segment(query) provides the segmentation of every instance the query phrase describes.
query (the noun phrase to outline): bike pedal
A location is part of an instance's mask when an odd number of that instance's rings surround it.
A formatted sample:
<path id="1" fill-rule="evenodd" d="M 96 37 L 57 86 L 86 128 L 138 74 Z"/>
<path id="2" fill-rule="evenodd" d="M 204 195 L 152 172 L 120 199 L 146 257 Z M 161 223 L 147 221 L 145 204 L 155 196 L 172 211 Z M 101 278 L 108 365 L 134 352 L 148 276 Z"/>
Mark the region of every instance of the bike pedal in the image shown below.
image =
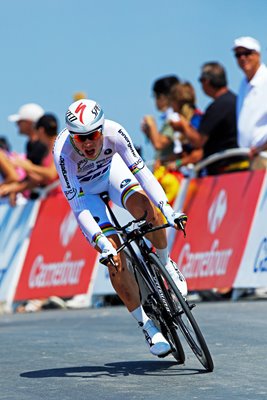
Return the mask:
<path id="1" fill-rule="evenodd" d="M 196 304 L 195 303 L 189 304 L 191 305 L 188 304 L 189 309 L 192 310 L 195 306 L 196 308 Z"/>

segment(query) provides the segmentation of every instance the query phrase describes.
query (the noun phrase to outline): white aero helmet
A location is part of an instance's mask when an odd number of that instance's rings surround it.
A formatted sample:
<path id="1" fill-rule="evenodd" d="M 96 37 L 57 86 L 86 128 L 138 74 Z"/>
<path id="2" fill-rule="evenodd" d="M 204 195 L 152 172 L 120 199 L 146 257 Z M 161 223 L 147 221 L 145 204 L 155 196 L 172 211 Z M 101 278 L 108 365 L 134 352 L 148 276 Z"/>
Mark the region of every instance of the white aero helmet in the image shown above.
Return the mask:
<path id="1" fill-rule="evenodd" d="M 95 101 L 87 99 L 80 99 L 70 105 L 66 113 L 65 122 L 66 120 L 66 126 L 69 131 L 71 135 L 74 134 L 85 135 L 98 129 L 103 127 L 104 121 L 104 114 L 102 109 Z"/>

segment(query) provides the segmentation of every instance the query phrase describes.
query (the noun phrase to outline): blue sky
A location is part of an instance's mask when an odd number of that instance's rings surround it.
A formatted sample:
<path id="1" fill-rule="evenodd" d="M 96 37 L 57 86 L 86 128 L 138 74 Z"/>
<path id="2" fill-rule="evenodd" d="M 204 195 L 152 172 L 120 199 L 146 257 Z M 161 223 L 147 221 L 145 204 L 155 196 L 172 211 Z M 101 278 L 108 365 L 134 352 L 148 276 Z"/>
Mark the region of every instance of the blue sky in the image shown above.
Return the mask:
<path id="1" fill-rule="evenodd" d="M 237 66 L 231 50 L 234 38 L 241 36 L 253 36 L 259 40 L 262 46 L 262 59 L 266 64 L 267 34 L 267 0 L 164 0 L 93 0 L 0 0 L 1 8 L 0 38 L 1 44 L 1 103 L 0 136 L 7 136 L 12 145 L 13 150 L 23 151 L 26 139 L 18 135 L 16 125 L 7 121 L 8 115 L 16 112 L 21 105 L 30 102 L 36 102 L 43 106 L 47 112 L 55 112 L 60 122 L 60 130 L 64 125 L 64 115 L 75 91 L 84 91 L 103 106 L 106 118 L 113 119 L 119 122 L 128 130 L 136 144 L 143 146 L 145 158 L 151 158 L 153 153 L 150 146 L 145 141 L 140 129 L 140 122 L 144 114 L 157 115 L 151 95 L 151 86 L 154 80 L 164 75 L 173 74 L 190 81 L 195 86 L 199 108 L 204 109 L 210 101 L 202 92 L 197 80 L 201 65 L 208 61 L 219 61 L 224 65 L 228 74 L 229 86 L 236 93 L 242 74 Z"/>

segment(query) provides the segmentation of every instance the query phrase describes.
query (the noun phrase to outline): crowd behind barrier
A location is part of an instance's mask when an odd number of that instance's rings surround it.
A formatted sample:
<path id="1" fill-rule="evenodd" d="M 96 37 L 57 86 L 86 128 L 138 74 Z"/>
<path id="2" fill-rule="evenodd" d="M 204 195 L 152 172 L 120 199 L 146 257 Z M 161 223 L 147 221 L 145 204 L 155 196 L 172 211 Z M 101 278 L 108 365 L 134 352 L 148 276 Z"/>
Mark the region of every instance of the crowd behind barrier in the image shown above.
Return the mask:
<path id="1" fill-rule="evenodd" d="M 231 290 L 267 287 L 267 234 L 265 220 L 267 209 L 267 175 L 265 170 L 240 172 L 196 178 L 202 163 L 198 166 L 190 168 L 193 173 L 184 179 L 185 186 L 175 200 L 175 207 L 184 208 L 189 217 L 186 240 L 179 232 L 169 229 L 169 235 L 173 235 L 170 245 L 171 256 L 186 277 L 191 292 L 230 288 Z M 92 298 L 115 294 L 104 267 L 99 264 L 96 252 L 89 246 L 81 233 L 64 197 L 49 195 L 49 188 L 45 188 L 38 200 L 27 200 L 24 205 L 13 207 L 7 204 L 0 204 L 1 234 L 0 301 L 5 312 L 13 310 L 16 303 L 32 299 L 46 299 L 55 296 L 66 299 L 83 294 L 87 299 L 87 306 L 92 305 Z M 118 209 L 120 222 L 128 222 L 130 218 L 128 214 Z M 228 151 L 231 157 L 235 152 L 247 152 L 248 148 Z M 54 184 L 50 188 L 50 194 L 53 189 Z M 219 154 L 214 158 L 223 156 Z"/>

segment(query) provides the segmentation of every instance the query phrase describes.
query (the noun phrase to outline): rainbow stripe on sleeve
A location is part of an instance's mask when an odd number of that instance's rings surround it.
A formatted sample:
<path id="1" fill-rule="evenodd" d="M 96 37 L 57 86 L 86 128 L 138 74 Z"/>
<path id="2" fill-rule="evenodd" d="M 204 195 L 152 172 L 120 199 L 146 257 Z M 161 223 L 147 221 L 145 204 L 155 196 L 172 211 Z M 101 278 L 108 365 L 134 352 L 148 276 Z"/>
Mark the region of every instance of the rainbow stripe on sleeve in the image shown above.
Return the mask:
<path id="1" fill-rule="evenodd" d="M 102 234 L 102 232 L 100 231 L 96 233 L 92 236 L 92 242 L 96 243 L 97 245 L 97 242 Z"/>
<path id="2" fill-rule="evenodd" d="M 137 174 L 140 170 L 137 166 L 138 165 L 134 164 L 133 165 L 129 167 L 129 168 L 133 175 Z"/>
<path id="3" fill-rule="evenodd" d="M 105 235 L 105 236 L 109 236 L 117 233 L 115 229 L 112 225 L 111 223 L 107 222 L 106 223 L 100 224 L 99 225 L 102 231 Z"/>

